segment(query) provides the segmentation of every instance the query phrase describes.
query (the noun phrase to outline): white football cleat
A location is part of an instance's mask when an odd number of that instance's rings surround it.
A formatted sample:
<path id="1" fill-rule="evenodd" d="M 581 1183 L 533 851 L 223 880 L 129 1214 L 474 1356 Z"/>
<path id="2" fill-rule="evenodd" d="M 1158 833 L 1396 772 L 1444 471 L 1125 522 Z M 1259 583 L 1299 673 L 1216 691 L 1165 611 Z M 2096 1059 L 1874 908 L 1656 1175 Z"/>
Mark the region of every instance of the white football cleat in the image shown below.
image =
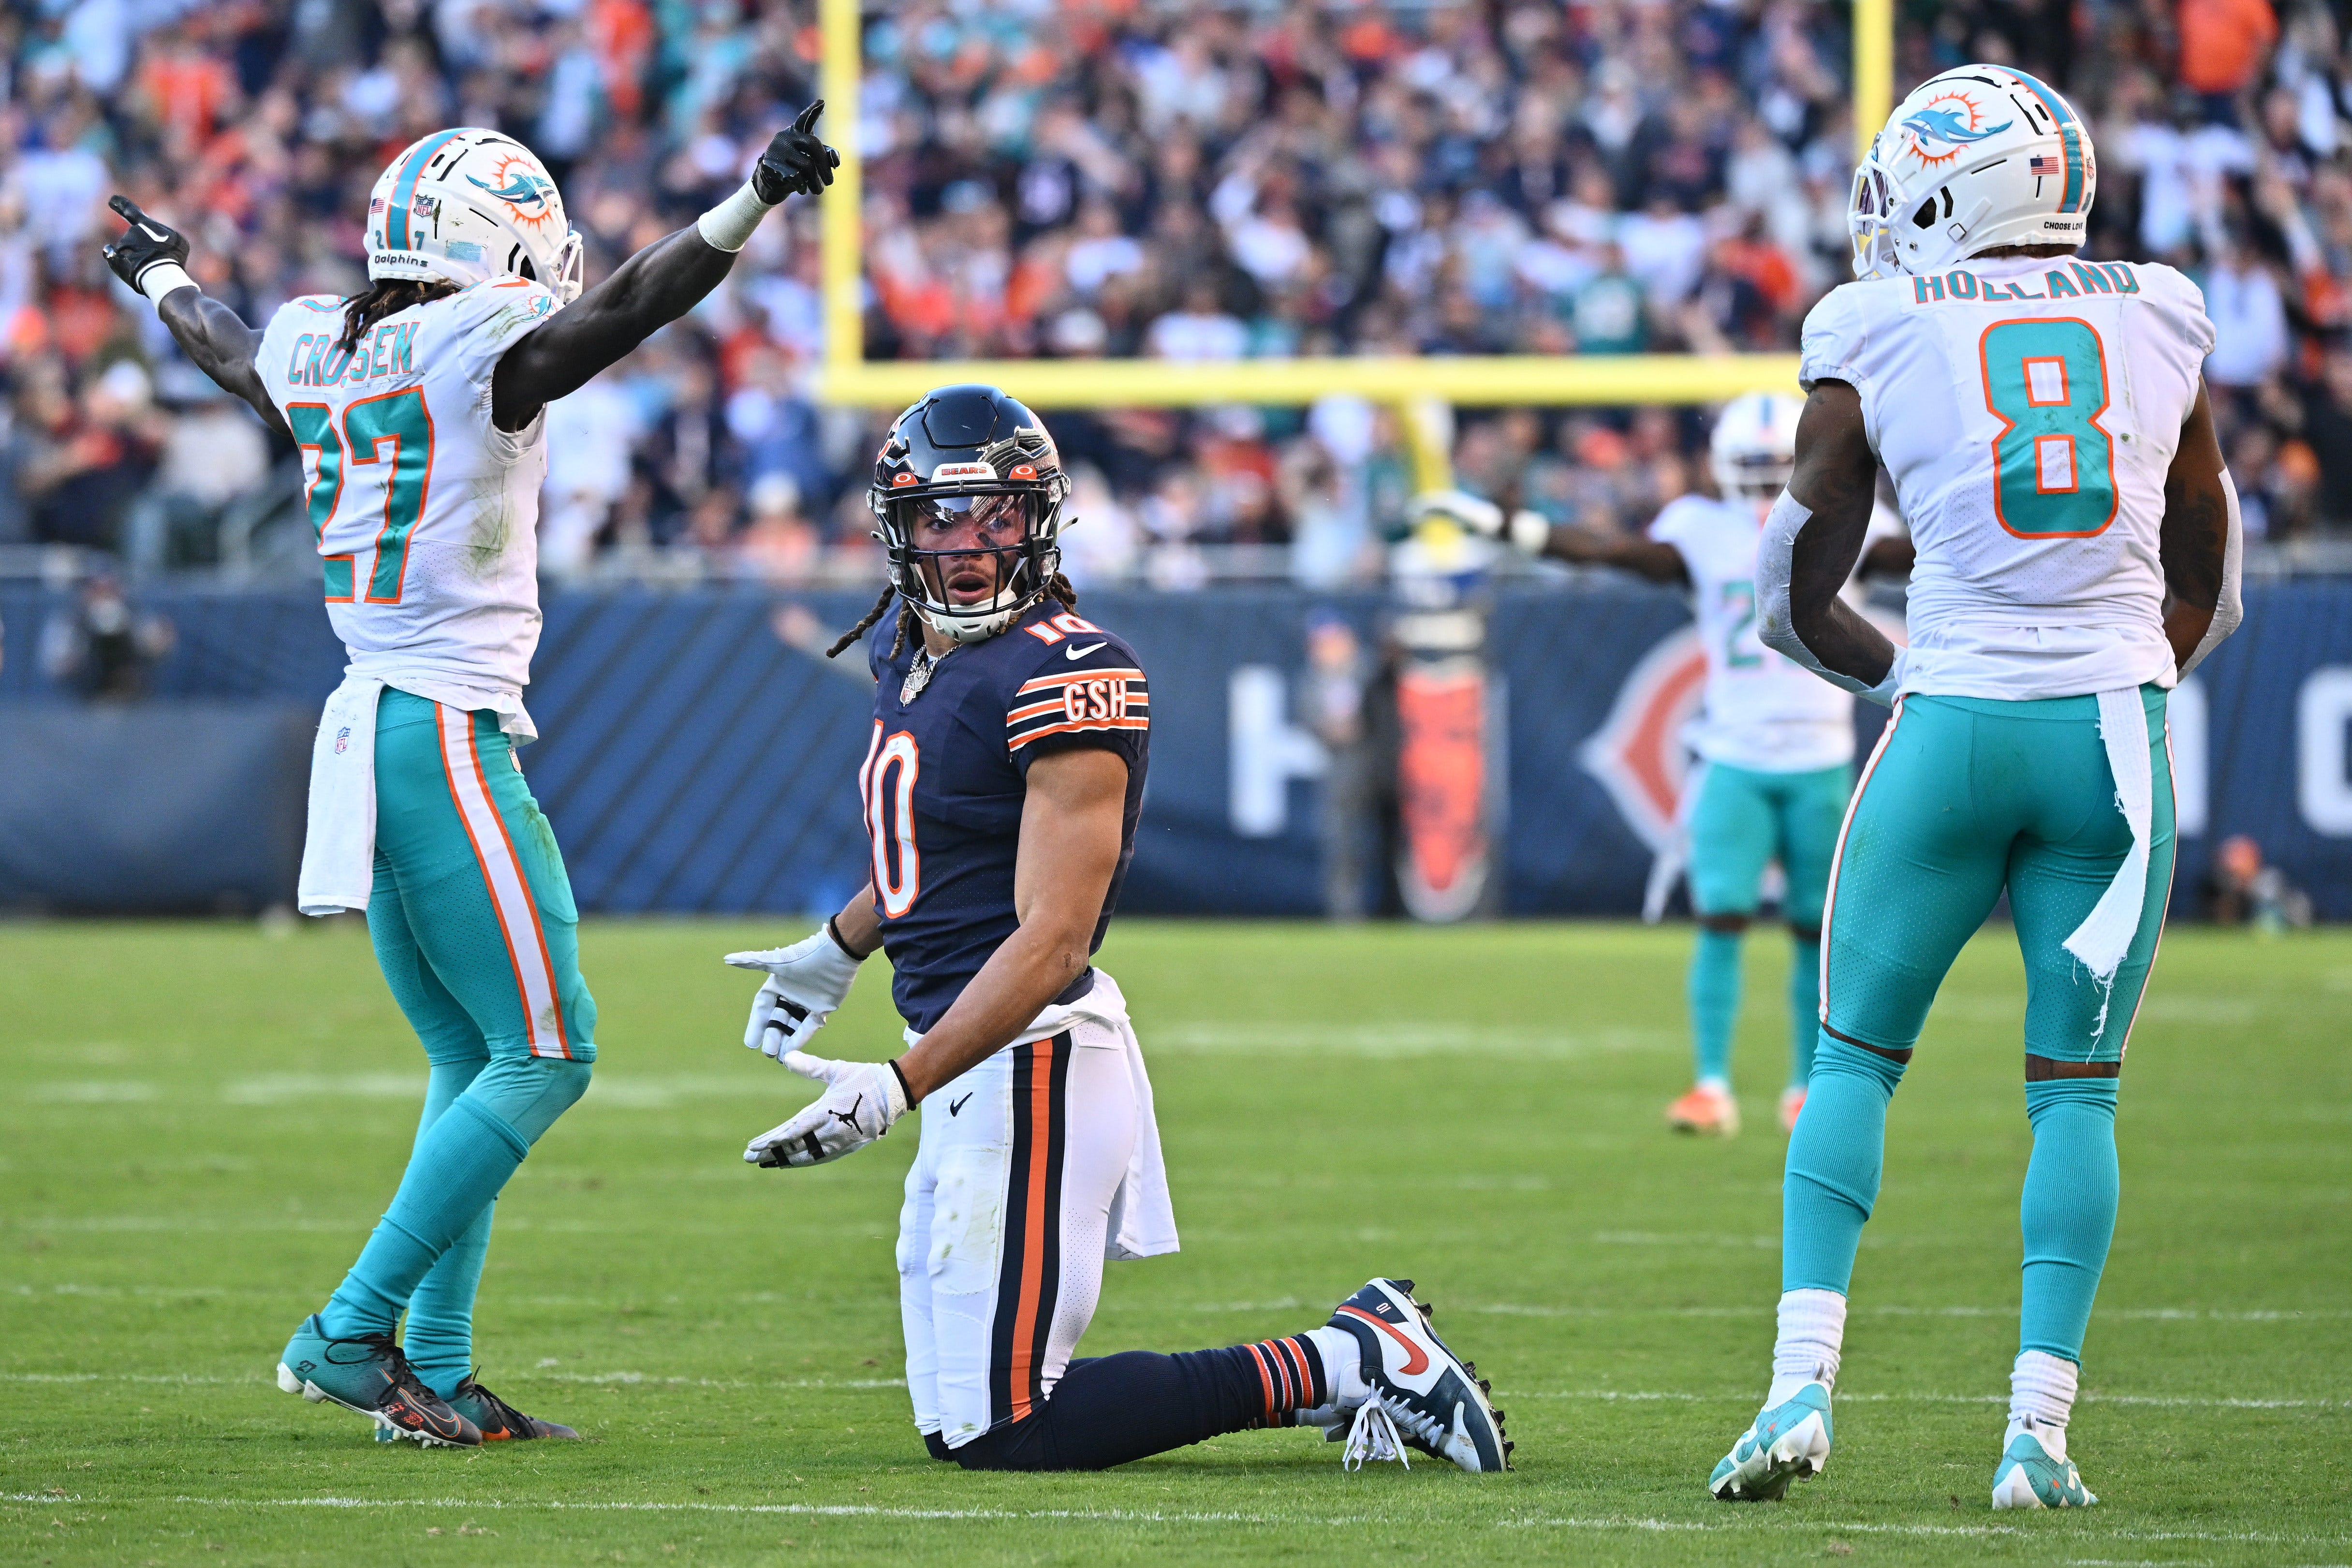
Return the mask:
<path id="1" fill-rule="evenodd" d="M 1491 1406 L 1488 1385 L 1478 1378 L 1474 1364 L 1457 1358 L 1429 1327 L 1430 1309 L 1413 1299 L 1411 1281 L 1374 1279 L 1335 1310 L 1328 1325 L 1350 1333 L 1359 1343 L 1361 1374 L 1370 1391 L 1362 1406 L 1336 1415 L 1349 1420 L 1344 1460 L 1351 1469 L 1369 1458 L 1404 1458 L 1403 1447 L 1417 1448 L 1473 1472 L 1506 1471 L 1514 1445 L 1505 1435 L 1503 1413 Z"/>
<path id="2" fill-rule="evenodd" d="M 1800 1387 L 1789 1399 L 1763 1410 L 1712 1473 L 1708 1490 L 1721 1501 L 1776 1500 L 1783 1496 L 1793 1480 L 1813 1477 L 1824 1469 L 1832 1442 L 1830 1389 L 1817 1381 Z"/>
<path id="3" fill-rule="evenodd" d="M 2098 1500 L 2083 1483 L 2074 1464 L 2061 1452 L 2053 1456 L 2030 1429 L 2020 1430 L 2010 1441 L 1998 1466 L 1992 1488 L 1992 1506 L 1995 1510 L 2076 1508 L 2095 1505 Z"/>

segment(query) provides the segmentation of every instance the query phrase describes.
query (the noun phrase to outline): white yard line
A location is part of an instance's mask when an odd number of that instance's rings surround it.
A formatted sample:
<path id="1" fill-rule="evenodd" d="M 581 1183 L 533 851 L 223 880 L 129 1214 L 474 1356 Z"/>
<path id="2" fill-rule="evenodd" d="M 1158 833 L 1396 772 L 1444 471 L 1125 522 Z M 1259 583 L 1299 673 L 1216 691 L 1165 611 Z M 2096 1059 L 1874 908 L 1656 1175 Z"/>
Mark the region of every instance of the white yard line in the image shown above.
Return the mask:
<path id="1" fill-rule="evenodd" d="M 427 1510 L 467 1511 L 631 1512 L 856 1518 L 956 1521 L 1047 1521 L 1194 1525 L 1228 1524 L 1350 1526 L 1386 1521 L 1379 1514 L 1276 1514 L 1218 1511 L 1090 1509 L 924 1509 L 879 1505 L 849 1505 L 479 1499 L 216 1498 L 184 1495 L 155 1498 L 117 1498 L 16 1492 L 0 1495 L 4 1501 L 100 1507 L 172 1506 L 231 1509 Z M 2031 1530 L 2005 1524 L 1941 1525 L 1839 1521 L 1811 1516 L 1791 1521 L 1754 1516 L 1718 1523 L 1639 1517 L 1523 1516 L 1492 1521 L 1495 1528 L 1658 1532 L 1785 1535 L 1793 1530 L 1843 1534 L 1989 1538 L 2038 1534 Z M 2351 1539 L 2344 1535 L 2243 1531 L 2105 1530 L 2077 1525 L 2067 1531 L 2070 1540 L 2330 1544 Z"/>
<path id="2" fill-rule="evenodd" d="M 2077 1397 L 2084 1403 L 2200 1408 L 2280 1409 L 2352 1409 L 2352 1399 L 2295 1399 L 2121 1395 L 2085 1391 Z M 1496 1389 L 1496 1401 L 1537 1399 L 1585 1400 L 1599 1402 L 1671 1402 L 1749 1404 L 1756 1399 L 1752 1390 L 1724 1393 L 1701 1393 L 1685 1391 L 1570 1390 Z M 1838 1404 L 1866 1403 L 2006 1404 L 2010 1396 L 1999 1394 L 1969 1395 L 1915 1392 L 1849 1393 L 1834 1396 Z"/>
<path id="3" fill-rule="evenodd" d="M 776 1389 L 875 1391 L 905 1387 L 904 1378 L 738 1380 L 654 1375 L 626 1369 L 592 1374 L 522 1368 L 503 1375 L 506 1380 L 520 1383 L 536 1381 L 609 1386 L 746 1390 Z M 2083 1402 L 2123 1406 L 2226 1409 L 2352 1409 L 2352 1399 L 2234 1397 L 2116 1394 L 2085 1391 L 2079 1396 Z M 1612 1403 L 1663 1402 L 1742 1405 L 1753 1402 L 1753 1391 L 1716 1392 L 1601 1389 L 1554 1390 L 1505 1389 L 1496 1392 L 1497 1400 L 1559 1400 Z M 261 1374 L 241 1376 L 105 1373 L 0 1373 L 0 1384 L 52 1385 L 110 1383 L 173 1385 L 274 1385 Z M 1921 1392 L 1881 1392 L 1840 1394 L 1838 1403 L 2004 1404 L 2009 1396 L 1998 1394 L 1949 1394 Z"/>

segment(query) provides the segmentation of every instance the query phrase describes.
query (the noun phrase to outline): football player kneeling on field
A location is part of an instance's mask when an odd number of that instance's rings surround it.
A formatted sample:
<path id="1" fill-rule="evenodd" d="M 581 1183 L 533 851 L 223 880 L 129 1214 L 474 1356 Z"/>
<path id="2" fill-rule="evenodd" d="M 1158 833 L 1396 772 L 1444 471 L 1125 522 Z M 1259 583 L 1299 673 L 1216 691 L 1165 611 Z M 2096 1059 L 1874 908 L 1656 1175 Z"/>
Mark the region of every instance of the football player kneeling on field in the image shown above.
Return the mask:
<path id="1" fill-rule="evenodd" d="M 914 1422 L 934 1457 L 976 1469 L 1094 1470 L 1255 1427 L 1316 1425 L 1347 1444 L 1351 1462 L 1421 1448 L 1475 1472 L 1508 1469 L 1509 1441 L 1475 1370 L 1435 1336 L 1408 1280 L 1372 1279 L 1318 1327 L 1269 1342 L 1170 1355 L 1141 1352 L 1072 1359 L 1098 1301 L 1104 1260 L 1170 1253 L 1178 1248 L 1144 1061 L 1118 983 L 1093 966 L 1132 853 L 1149 756 L 1150 693 L 1141 663 L 1124 640 L 1082 618 L 1057 564 L 1069 481 L 1039 419 L 996 387 L 967 385 L 935 390 L 900 415 L 878 457 L 869 497 L 892 575 L 874 610 L 832 653 L 865 638 L 877 688 L 870 741 L 857 777 L 872 847 L 871 881 L 818 932 L 784 949 L 730 955 L 728 963 L 765 971 L 744 1043 L 826 1086 L 817 1102 L 750 1144 L 746 1160 L 771 1168 L 837 1160 L 885 1134 L 913 1105 L 924 1105 L 919 1150 L 907 1181 L 897 1256 Z M 806 1051 L 876 949 L 887 949 L 908 1049 L 890 1062 L 829 1061 Z"/>

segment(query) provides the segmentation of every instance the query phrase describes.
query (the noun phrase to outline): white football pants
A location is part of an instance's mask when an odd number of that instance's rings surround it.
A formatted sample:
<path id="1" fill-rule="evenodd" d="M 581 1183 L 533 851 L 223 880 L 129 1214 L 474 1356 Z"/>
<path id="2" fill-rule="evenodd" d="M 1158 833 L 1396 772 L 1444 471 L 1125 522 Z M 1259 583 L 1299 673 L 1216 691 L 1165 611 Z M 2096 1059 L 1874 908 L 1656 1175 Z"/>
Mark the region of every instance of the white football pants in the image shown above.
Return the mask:
<path id="1" fill-rule="evenodd" d="M 918 1155 L 907 1179 L 897 1253 L 909 1388 L 917 1428 L 956 1448 L 1032 1413 L 1058 1382 L 1098 1302 L 1111 1209 L 1139 1136 L 1138 1102 L 1122 1027 L 1080 1017 L 1051 1038 L 1010 1045 L 924 1099 Z"/>

